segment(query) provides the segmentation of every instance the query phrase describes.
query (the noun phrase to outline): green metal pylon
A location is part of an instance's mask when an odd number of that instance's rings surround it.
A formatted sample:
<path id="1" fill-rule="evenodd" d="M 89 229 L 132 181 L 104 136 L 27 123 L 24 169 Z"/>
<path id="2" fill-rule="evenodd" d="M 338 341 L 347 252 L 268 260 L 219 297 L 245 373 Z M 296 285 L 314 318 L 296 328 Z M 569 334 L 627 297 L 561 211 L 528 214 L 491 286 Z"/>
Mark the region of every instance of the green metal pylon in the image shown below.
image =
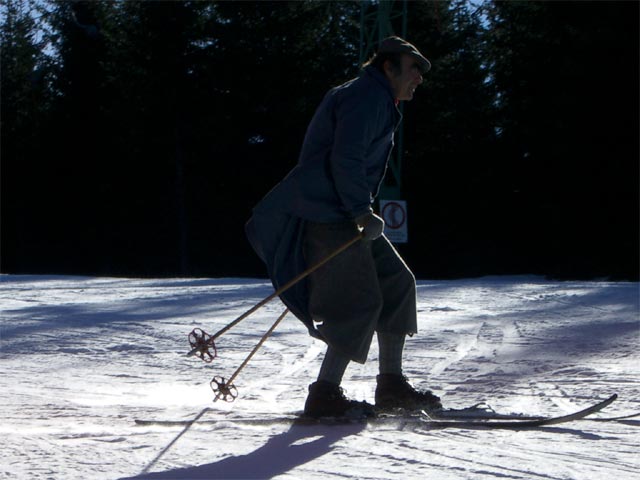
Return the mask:
<path id="1" fill-rule="evenodd" d="M 399 35 L 405 38 L 407 29 L 407 0 L 381 0 L 379 1 L 362 1 L 361 6 L 360 51 L 360 66 L 372 56 L 383 39 L 390 36 L 397 35 L 392 25 L 400 20 L 401 31 Z M 396 147 L 389 163 L 389 169 L 380 193 L 380 198 L 394 200 L 402 198 L 402 181 L 401 177 L 403 156 L 403 129 L 402 124 L 396 133 Z M 400 110 L 402 114 L 404 105 L 400 104 Z"/>

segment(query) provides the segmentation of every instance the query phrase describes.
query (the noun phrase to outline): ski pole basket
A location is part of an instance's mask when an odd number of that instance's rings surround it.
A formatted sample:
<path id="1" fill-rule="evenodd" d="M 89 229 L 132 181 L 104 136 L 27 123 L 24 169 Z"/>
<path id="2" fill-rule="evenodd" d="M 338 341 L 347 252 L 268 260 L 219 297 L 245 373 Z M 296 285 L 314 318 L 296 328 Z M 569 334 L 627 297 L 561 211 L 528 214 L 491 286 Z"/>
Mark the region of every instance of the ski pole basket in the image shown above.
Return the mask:
<path id="1" fill-rule="evenodd" d="M 220 399 L 221 399 L 227 402 L 232 402 L 238 397 L 238 392 L 235 386 L 231 382 L 227 382 L 222 376 L 216 376 L 211 380 L 210 385 L 213 391 L 216 396 L 214 401 Z"/>
<path id="2" fill-rule="evenodd" d="M 190 356 L 194 355 L 206 362 L 209 363 L 217 357 L 217 351 L 213 337 L 201 329 L 196 327 L 189 335 L 188 337 L 191 348 L 191 350 L 188 355 Z"/>

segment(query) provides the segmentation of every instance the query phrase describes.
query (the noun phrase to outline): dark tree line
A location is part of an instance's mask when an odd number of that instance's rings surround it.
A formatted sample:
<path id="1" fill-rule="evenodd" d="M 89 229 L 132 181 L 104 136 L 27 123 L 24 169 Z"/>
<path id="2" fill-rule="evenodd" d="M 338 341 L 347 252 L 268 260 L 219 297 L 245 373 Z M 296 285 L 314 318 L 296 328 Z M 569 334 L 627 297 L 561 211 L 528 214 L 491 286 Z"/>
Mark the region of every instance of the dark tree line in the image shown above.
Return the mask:
<path id="1" fill-rule="evenodd" d="M 262 275 L 264 270 L 244 239 L 243 226 L 254 204 L 295 164 L 306 126 L 326 90 L 358 74 L 361 2 L 337 1 L 251 2 L 167 1 L 54 1 L 8 0 L 1 6 L 1 268 L 3 272 L 74 273 L 113 275 Z M 405 105 L 403 191 L 409 205 L 409 243 L 399 247 L 419 278 L 512 273 L 537 273 L 569 278 L 638 278 L 638 2 L 487 2 L 480 6 L 457 0 L 408 2 L 408 37 L 432 60 L 433 68 L 413 101 Z"/>

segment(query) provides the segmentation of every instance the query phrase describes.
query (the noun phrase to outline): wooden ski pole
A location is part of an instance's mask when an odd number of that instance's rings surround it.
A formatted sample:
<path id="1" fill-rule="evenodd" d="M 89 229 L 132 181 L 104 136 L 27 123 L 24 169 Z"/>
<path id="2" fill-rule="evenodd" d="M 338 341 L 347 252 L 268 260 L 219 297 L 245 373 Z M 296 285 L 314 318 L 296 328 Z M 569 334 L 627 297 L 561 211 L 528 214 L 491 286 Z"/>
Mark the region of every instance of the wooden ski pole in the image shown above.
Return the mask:
<path id="1" fill-rule="evenodd" d="M 237 390 L 233 383 L 239 374 L 249 362 L 254 355 L 271 335 L 278 325 L 290 311 L 287 307 L 283 312 L 269 329 L 250 353 L 227 381 L 220 377 L 215 377 L 211 382 L 211 386 L 216 396 L 214 402 L 222 398 L 226 401 L 233 401 L 237 396 Z"/>
<path id="2" fill-rule="evenodd" d="M 324 265 L 332 259 L 363 238 L 363 233 L 359 234 L 339 247 L 333 252 L 313 266 L 307 269 L 278 289 L 272 294 L 261 301 L 207 339 L 207 342 L 213 344 L 213 341 L 242 321 L 263 306 L 289 289 L 315 271 Z M 191 356 L 201 351 L 202 347 L 199 346 L 192 349 L 186 356 Z"/>

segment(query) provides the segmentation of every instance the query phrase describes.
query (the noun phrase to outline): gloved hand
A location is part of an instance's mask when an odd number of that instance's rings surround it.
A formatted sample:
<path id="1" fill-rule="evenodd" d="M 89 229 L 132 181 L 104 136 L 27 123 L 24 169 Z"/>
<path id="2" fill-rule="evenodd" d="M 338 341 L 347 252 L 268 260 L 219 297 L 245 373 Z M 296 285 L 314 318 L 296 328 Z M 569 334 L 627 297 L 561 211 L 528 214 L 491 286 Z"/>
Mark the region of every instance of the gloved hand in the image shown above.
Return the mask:
<path id="1" fill-rule="evenodd" d="M 385 224 L 383 219 L 372 212 L 370 212 L 356 218 L 355 220 L 357 225 L 362 229 L 363 237 L 364 240 L 374 240 L 378 238 L 382 235 L 384 228 Z"/>

